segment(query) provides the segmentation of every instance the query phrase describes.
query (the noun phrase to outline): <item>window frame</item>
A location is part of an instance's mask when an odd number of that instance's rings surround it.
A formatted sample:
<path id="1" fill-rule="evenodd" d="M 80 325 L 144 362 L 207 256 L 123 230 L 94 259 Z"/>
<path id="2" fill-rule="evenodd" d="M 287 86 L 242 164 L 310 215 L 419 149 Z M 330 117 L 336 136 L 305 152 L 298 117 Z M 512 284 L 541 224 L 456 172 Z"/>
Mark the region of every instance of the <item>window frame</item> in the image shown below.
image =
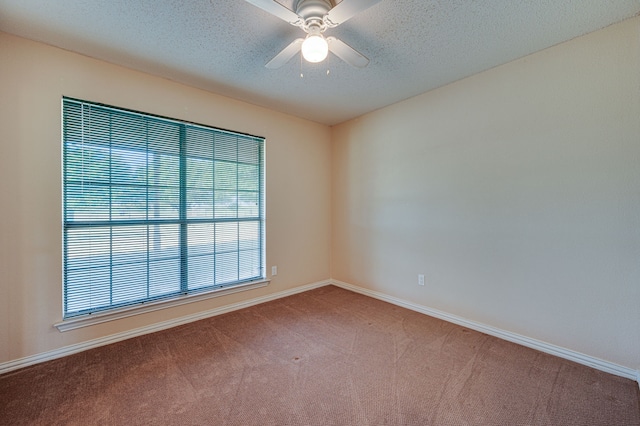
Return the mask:
<path id="1" fill-rule="evenodd" d="M 55 324 L 61 331 L 164 308 L 268 285 L 269 281 L 266 277 L 265 196 L 265 138 L 186 121 L 68 97 L 62 97 L 62 246 L 63 252 L 62 303 L 63 322 Z M 109 181 L 105 186 L 109 188 L 108 205 L 108 220 L 75 220 L 73 215 L 69 215 L 68 202 L 75 199 L 69 193 L 72 180 L 68 180 L 68 175 L 73 174 L 68 167 L 68 145 L 78 144 L 67 140 L 67 109 L 69 105 L 79 106 L 83 112 L 85 107 L 98 109 L 109 114 L 120 114 L 138 118 L 148 125 L 149 121 L 166 123 L 179 129 L 179 199 L 178 216 L 165 221 L 149 218 L 152 208 L 149 199 L 149 171 L 146 172 L 144 187 L 147 193 L 144 219 L 122 220 L 114 219 L 111 211 L 115 201 L 111 194 L 114 186 L 112 175 L 115 167 L 112 163 L 113 147 L 131 155 L 137 150 L 126 146 L 126 142 L 120 141 L 113 142 L 112 128 L 109 126 Z M 147 296 L 121 303 L 113 303 L 113 272 L 109 273 L 109 304 L 76 311 L 70 310 L 68 306 L 69 284 L 69 231 L 75 229 L 106 227 L 112 235 L 114 227 L 137 226 L 150 228 L 161 222 L 179 227 L 178 249 L 180 288 L 159 296 L 150 297 L 149 288 L 151 284 L 148 272 L 146 280 Z M 236 249 L 229 253 L 236 253 L 238 272 L 241 264 L 241 243 L 240 226 L 241 222 L 253 222 L 258 228 L 258 247 L 251 250 L 258 253 L 259 265 L 251 264 L 259 273 L 243 280 L 239 271 L 236 280 L 215 284 L 217 263 L 209 267 L 213 270 L 213 284 L 190 289 L 187 276 L 189 256 L 189 249 L 193 249 L 197 243 L 190 243 L 187 234 L 189 225 L 210 224 L 216 230 L 216 224 L 223 223 L 237 224 L 238 229 L 235 238 Z M 236 209 L 235 216 L 218 217 L 216 211 L 215 193 L 224 191 L 216 188 L 215 165 L 219 160 L 214 154 L 217 144 L 215 134 L 236 139 L 236 150 L 241 141 L 248 141 L 249 146 L 254 143 L 258 152 L 257 169 L 257 182 L 248 180 L 257 184 L 257 190 L 248 191 L 256 194 L 258 200 L 257 216 L 240 217 L 240 182 L 236 180 L 234 193 Z M 189 129 L 212 133 L 211 157 L 206 159 L 211 163 L 212 182 L 209 190 L 213 195 L 211 202 L 211 217 L 201 218 L 188 216 L 187 199 L 187 161 L 196 159 L 196 155 L 187 153 L 188 140 L 186 134 Z M 140 262 L 149 270 L 151 263 L 149 254 L 152 250 L 148 240 L 144 250 L 146 261 Z M 149 155 L 160 156 L 159 152 L 149 148 L 149 140 L 144 151 L 147 168 Z M 238 169 L 242 164 L 237 153 L 234 160 L 227 160 Z M 114 258 L 113 244 L 110 239 L 109 259 Z M 217 245 L 214 241 L 213 259 L 218 252 Z M 113 271 L 113 260 L 109 260 L 109 268 Z M 81 150 L 84 156 L 84 132 Z M 82 248 L 84 241 L 73 246 Z"/>

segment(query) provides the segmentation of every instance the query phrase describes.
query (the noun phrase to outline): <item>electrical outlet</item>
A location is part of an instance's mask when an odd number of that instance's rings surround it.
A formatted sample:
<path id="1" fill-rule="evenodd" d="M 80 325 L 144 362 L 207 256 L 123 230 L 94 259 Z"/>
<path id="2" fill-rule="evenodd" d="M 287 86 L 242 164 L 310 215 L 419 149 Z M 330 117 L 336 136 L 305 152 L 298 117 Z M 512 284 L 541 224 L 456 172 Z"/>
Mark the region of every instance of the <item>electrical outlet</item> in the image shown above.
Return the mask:
<path id="1" fill-rule="evenodd" d="M 276 276 L 278 272 L 277 270 L 277 266 L 272 266 L 271 270 L 271 274 L 272 276 Z"/>
<path id="2" fill-rule="evenodd" d="M 425 285 L 425 276 L 423 274 L 419 274 L 418 277 L 418 285 L 423 286 Z"/>

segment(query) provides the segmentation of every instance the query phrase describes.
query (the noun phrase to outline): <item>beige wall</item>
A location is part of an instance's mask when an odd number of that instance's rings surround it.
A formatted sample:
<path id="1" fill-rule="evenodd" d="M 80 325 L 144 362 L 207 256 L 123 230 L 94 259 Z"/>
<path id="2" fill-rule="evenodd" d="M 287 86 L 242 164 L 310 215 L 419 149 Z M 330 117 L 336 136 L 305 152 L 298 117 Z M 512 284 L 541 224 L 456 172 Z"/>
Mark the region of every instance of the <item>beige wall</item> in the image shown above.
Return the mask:
<path id="1" fill-rule="evenodd" d="M 383 109 L 335 127 L 332 134 L 332 229 L 332 278 L 635 369 L 640 369 L 640 18 L 635 18 Z M 417 286 L 417 274 L 426 274 L 426 287 Z"/>
<path id="2" fill-rule="evenodd" d="M 330 129 L 324 126 L 181 85 L 170 81 L 109 64 L 0 32 L 0 363 L 183 316 L 330 278 Z M 61 319 L 61 99 L 63 95 L 177 118 L 266 137 L 267 266 L 278 265 L 278 274 L 267 287 L 62 333 L 52 326 Z"/>

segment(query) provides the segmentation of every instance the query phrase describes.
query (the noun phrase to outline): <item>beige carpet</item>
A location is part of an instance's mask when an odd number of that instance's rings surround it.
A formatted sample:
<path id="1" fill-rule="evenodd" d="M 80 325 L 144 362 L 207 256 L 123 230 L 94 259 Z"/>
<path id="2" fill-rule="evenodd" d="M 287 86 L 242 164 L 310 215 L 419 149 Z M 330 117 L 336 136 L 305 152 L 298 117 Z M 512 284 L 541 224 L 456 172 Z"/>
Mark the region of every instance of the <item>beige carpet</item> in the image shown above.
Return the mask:
<path id="1" fill-rule="evenodd" d="M 0 376 L 0 424 L 21 425 L 477 425 L 640 425 L 640 392 L 636 383 L 348 291 L 329 286 L 257 306 L 88 351 Z"/>

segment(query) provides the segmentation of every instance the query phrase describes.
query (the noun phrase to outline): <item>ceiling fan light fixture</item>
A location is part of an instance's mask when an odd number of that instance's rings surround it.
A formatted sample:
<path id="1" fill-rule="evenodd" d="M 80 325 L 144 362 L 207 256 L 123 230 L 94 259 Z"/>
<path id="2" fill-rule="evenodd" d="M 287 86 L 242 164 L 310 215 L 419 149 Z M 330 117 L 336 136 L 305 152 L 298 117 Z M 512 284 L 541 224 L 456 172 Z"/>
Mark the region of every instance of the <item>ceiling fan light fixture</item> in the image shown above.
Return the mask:
<path id="1" fill-rule="evenodd" d="M 302 54 L 305 60 L 312 63 L 318 63 L 323 61 L 327 57 L 328 53 L 328 44 L 326 40 L 322 35 L 318 34 L 310 34 L 304 41 L 301 46 Z"/>

